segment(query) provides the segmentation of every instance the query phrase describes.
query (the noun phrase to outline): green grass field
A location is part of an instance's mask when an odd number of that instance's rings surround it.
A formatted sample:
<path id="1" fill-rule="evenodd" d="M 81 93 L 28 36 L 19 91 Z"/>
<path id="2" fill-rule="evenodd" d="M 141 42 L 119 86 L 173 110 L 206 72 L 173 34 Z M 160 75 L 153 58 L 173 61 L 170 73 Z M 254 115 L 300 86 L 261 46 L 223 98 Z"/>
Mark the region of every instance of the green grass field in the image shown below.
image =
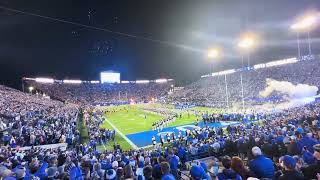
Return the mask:
<path id="1" fill-rule="evenodd" d="M 125 135 L 141 132 L 145 131 L 152 130 L 152 123 L 161 120 L 162 116 L 148 111 L 144 111 L 142 108 L 147 106 L 145 105 L 125 105 L 123 106 L 106 107 L 104 108 L 110 111 L 114 110 L 117 112 L 106 113 L 105 116 L 115 127 Z M 208 111 L 209 113 L 214 112 L 218 112 L 211 108 L 195 107 L 191 109 L 182 111 L 178 110 L 174 110 L 174 106 L 172 105 L 149 104 L 147 107 L 156 108 L 163 108 L 170 109 L 182 115 L 182 117 L 179 116 L 174 123 L 172 123 L 168 126 L 175 126 L 193 123 L 197 118 L 192 110 L 204 112 Z M 125 150 L 131 149 L 131 145 L 123 138 L 116 132 L 115 142 L 120 145 Z M 113 148 L 114 142 L 110 142 L 108 145 L 99 147 L 98 148 L 102 150 L 106 149 L 109 150 Z M 106 120 L 101 126 L 103 128 L 113 129 Z M 144 118 L 146 114 L 146 119 Z"/>
<path id="2" fill-rule="evenodd" d="M 126 134 L 130 134 L 143 131 L 152 129 L 152 123 L 158 121 L 162 118 L 160 115 L 156 115 L 156 114 L 145 112 L 138 107 L 131 107 L 128 111 L 126 110 L 118 110 L 117 112 L 109 114 L 106 114 L 106 118 L 119 129 L 122 133 Z M 144 117 L 146 114 L 146 120 Z"/>

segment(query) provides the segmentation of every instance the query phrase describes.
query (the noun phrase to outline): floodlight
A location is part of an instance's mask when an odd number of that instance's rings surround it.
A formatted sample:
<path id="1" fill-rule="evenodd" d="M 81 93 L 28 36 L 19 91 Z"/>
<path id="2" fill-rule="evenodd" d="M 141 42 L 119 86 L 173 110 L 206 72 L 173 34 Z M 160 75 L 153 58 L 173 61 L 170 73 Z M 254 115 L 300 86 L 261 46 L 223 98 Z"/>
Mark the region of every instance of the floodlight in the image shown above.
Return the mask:
<path id="1" fill-rule="evenodd" d="M 220 50 L 217 48 L 210 48 L 207 53 L 207 57 L 211 59 L 218 58 L 220 55 Z"/>
<path id="2" fill-rule="evenodd" d="M 317 20 L 317 16 L 315 15 L 308 15 L 304 17 L 299 21 L 295 23 L 290 27 L 291 29 L 299 31 L 300 30 L 308 30 L 314 26 L 316 24 Z"/>
<path id="3" fill-rule="evenodd" d="M 241 48 L 248 49 L 252 49 L 250 48 L 254 47 L 255 43 L 255 41 L 254 37 L 249 36 L 245 36 L 247 37 L 242 38 L 238 44 L 239 47 Z"/>
<path id="4" fill-rule="evenodd" d="M 35 88 L 31 86 L 28 88 L 30 93 L 31 92 L 34 90 L 34 89 Z"/>

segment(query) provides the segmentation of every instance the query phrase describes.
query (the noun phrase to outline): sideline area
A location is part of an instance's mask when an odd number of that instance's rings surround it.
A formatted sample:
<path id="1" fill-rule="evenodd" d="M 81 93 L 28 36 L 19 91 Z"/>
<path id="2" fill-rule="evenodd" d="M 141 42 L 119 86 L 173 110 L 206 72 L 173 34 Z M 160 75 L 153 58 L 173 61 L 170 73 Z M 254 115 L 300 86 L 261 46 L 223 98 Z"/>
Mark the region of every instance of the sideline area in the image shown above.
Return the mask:
<path id="1" fill-rule="evenodd" d="M 114 125 L 107 119 L 105 119 L 105 123 L 106 121 L 116 132 L 117 133 L 130 144 L 131 148 L 136 149 L 138 149 L 138 147 L 129 139 Z"/>

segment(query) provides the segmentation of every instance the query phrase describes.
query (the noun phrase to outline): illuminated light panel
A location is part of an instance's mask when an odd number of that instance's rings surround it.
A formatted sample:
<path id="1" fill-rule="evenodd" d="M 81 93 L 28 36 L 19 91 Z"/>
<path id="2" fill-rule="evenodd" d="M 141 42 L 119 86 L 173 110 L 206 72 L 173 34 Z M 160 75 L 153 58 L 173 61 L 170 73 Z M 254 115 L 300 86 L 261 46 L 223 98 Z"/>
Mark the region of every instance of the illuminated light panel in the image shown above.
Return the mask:
<path id="1" fill-rule="evenodd" d="M 80 80 L 63 80 L 63 83 L 70 84 L 79 84 L 83 82 Z"/>
<path id="2" fill-rule="evenodd" d="M 151 81 L 147 80 L 137 80 L 136 83 L 139 84 L 149 83 Z"/>
<path id="3" fill-rule="evenodd" d="M 219 74 L 223 75 L 227 74 L 231 74 L 237 71 L 234 69 L 229 69 L 231 70 L 220 71 Z"/>
<path id="4" fill-rule="evenodd" d="M 215 73 L 210 74 L 213 76 L 218 76 L 219 74 L 219 72 L 215 72 Z"/>
<path id="5" fill-rule="evenodd" d="M 270 62 L 265 64 L 267 66 L 265 67 L 270 67 L 282 65 L 294 63 L 298 62 L 299 61 L 295 58 L 290 58 L 288 59 L 287 59 L 275 61 Z"/>
<path id="6" fill-rule="evenodd" d="M 54 79 L 48 78 L 35 78 L 35 81 L 41 83 L 54 83 Z"/>
<path id="7" fill-rule="evenodd" d="M 165 83 L 169 80 L 165 79 L 156 79 L 155 82 L 158 83 Z"/>
<path id="8" fill-rule="evenodd" d="M 202 75 L 201 78 L 211 77 L 210 76 L 210 75 Z"/>
<path id="9" fill-rule="evenodd" d="M 270 67 L 282 65 L 295 63 L 299 61 L 297 58 L 290 58 L 286 59 L 274 61 L 269 62 L 265 64 L 257 64 L 252 67 L 255 69 L 260 69 Z M 231 70 L 227 70 L 218 72 L 216 72 L 206 75 L 202 75 L 201 78 L 203 78 L 213 76 L 218 76 L 222 75 L 229 74 L 236 72 L 238 70 L 232 69 Z M 248 70 L 250 70 L 249 68 Z M 240 71 L 242 71 L 241 69 Z"/>
<path id="10" fill-rule="evenodd" d="M 93 80 L 89 82 L 92 84 L 97 84 L 101 82 L 99 81 Z"/>

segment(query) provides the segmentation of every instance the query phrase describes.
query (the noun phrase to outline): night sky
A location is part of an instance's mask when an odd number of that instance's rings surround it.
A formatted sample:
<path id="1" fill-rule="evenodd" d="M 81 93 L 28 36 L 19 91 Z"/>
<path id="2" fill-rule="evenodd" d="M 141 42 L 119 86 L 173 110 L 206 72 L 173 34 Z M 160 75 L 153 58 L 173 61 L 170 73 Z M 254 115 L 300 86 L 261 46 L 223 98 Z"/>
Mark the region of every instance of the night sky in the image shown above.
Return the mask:
<path id="1" fill-rule="evenodd" d="M 166 78 L 174 78 L 179 85 L 184 85 L 200 78 L 200 76 L 209 72 L 211 64 L 205 56 L 206 49 L 213 46 L 220 46 L 223 50 L 223 56 L 213 64 L 214 71 L 230 68 L 240 67 L 241 56 L 236 47 L 238 37 L 245 31 L 252 31 L 257 33 L 260 38 L 258 46 L 251 55 L 253 64 L 289 57 L 296 56 L 297 52 L 296 43 L 296 34 L 288 29 L 294 20 L 308 11 L 320 9 L 320 1 L 316 0 L 215 0 L 208 1 L 202 0 L 126 0 L 75 1 L 59 0 L 52 1 L 42 0 L 1 0 L 0 5 L 18 10 L 123 33 L 130 35 L 128 36 L 97 30 L 0 9 L 0 83 L 19 88 L 19 79 L 24 76 L 29 77 L 47 76 L 58 79 L 71 78 L 86 80 L 94 80 L 99 79 L 99 72 L 105 70 L 112 70 L 121 72 L 122 80 Z M 320 54 L 320 30 L 320 26 L 310 33 L 312 40 L 312 51 Z M 307 42 L 301 45 L 303 54 L 307 54 Z M 301 41 L 306 38 L 306 34 L 301 34 Z"/>

